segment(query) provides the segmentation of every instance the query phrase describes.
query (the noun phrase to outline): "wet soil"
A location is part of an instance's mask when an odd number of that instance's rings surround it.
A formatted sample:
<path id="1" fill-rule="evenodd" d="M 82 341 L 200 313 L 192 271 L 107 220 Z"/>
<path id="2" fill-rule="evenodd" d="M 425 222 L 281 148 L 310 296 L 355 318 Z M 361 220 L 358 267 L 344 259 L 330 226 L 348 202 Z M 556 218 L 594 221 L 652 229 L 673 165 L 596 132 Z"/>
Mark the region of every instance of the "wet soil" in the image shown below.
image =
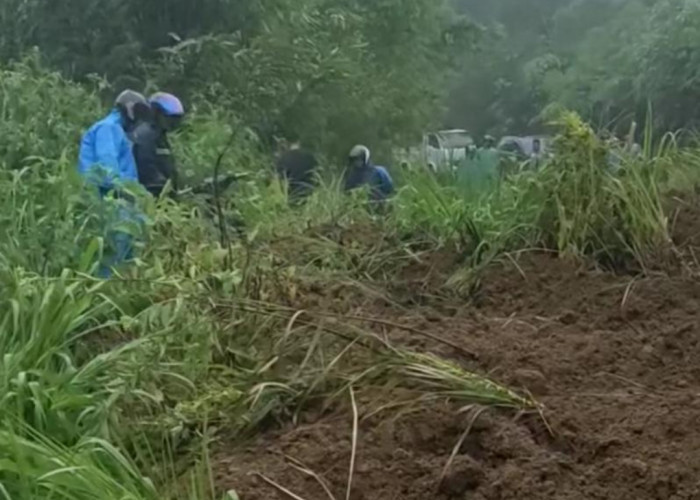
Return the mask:
<path id="1" fill-rule="evenodd" d="M 460 499 L 489 500 L 526 499 L 700 500 L 700 285 L 690 261 L 681 271 L 642 277 L 618 276 L 546 255 L 532 253 L 495 265 L 483 278 L 476 302 L 458 299 L 435 289 L 435 301 L 411 301 L 411 290 L 422 293 L 447 279 L 446 256 L 422 261 L 407 269 L 405 282 L 394 283 L 380 294 L 361 298 L 336 290 L 335 302 L 342 312 L 378 317 L 433 333 L 478 355 L 470 359 L 450 348 L 399 329 L 385 328 L 388 337 L 419 350 L 436 352 L 507 384 L 531 392 L 544 406 L 549 429 L 538 415 L 518 415 L 498 410 L 485 411 L 473 422 L 474 414 L 449 406 L 433 405 L 408 414 L 394 413 L 361 419 L 351 499 L 364 500 Z M 352 411 L 340 408 L 320 416 L 307 416 L 305 423 L 268 432 L 242 448 L 234 449 L 225 442 L 219 443 L 213 457 L 215 482 L 222 491 L 233 487 L 243 500 L 272 500 L 293 498 L 270 484 L 271 480 L 306 500 L 345 499 L 352 446 Z M 681 254 L 691 259 L 700 240 L 700 210 L 697 205 L 684 203 L 675 211 L 671 221 Z M 442 473 L 455 446 L 471 427 L 448 470 Z M 329 306 L 320 300 L 309 299 L 310 305 Z"/>

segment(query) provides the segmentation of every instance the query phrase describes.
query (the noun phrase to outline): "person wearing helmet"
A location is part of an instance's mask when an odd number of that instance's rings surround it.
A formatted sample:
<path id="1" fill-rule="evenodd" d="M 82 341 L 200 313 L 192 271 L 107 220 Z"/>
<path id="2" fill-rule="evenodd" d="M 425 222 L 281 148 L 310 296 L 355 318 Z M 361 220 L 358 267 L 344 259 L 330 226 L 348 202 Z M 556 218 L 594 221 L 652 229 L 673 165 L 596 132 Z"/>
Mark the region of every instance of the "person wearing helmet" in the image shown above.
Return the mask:
<path id="1" fill-rule="evenodd" d="M 489 134 L 484 137 L 484 145 L 481 154 L 484 171 L 484 176 L 488 179 L 487 184 L 493 185 L 501 176 L 501 154 L 497 148 L 497 142 L 495 138 Z"/>
<path id="2" fill-rule="evenodd" d="M 497 185 L 500 174 L 500 154 L 496 148 L 496 139 L 489 135 L 485 135 L 483 139 L 480 149 L 473 145 L 469 146 L 471 150 L 460 164 L 457 170 L 457 183 L 462 194 L 466 197 L 472 199 L 478 199 L 491 193 Z"/>
<path id="3" fill-rule="evenodd" d="M 394 183 L 389 173 L 385 167 L 377 166 L 372 163 L 370 150 L 365 146 L 361 145 L 357 145 L 350 150 L 349 159 L 349 165 L 346 178 L 345 186 L 345 190 L 348 191 L 368 186 L 370 190 L 370 199 L 374 202 L 384 202 L 394 191 Z"/>
<path id="4" fill-rule="evenodd" d="M 113 268 L 131 259 L 133 255 L 134 235 L 141 229 L 142 219 L 130 196 L 126 194 L 123 188 L 128 182 L 138 182 L 138 174 L 131 143 L 128 134 L 140 121 L 146 119 L 149 113 L 149 104 L 144 96 L 131 90 L 126 90 L 117 97 L 114 108 L 109 115 L 91 126 L 82 138 L 79 155 L 78 170 L 88 183 L 97 187 L 100 197 L 104 200 L 101 210 L 104 227 L 106 249 L 99 271 L 99 277 L 110 278 Z M 115 204 L 107 203 L 107 196 L 110 192 L 120 200 Z M 124 230 L 125 225 L 133 226 L 134 230 L 128 233 Z"/>
<path id="5" fill-rule="evenodd" d="M 138 181 L 138 175 L 132 149 L 132 145 L 127 133 L 134 128 L 140 120 L 144 119 L 148 114 L 149 104 L 144 96 L 132 90 L 125 90 L 116 99 L 114 109 L 104 118 L 93 125 L 83 136 L 80 147 L 78 170 L 90 182 L 98 186 L 102 195 L 112 190 L 119 184 L 131 181 Z"/>
<path id="6" fill-rule="evenodd" d="M 185 113 L 184 105 L 175 95 L 160 92 L 150 96 L 151 119 L 141 123 L 136 127 L 131 135 L 134 143 L 134 153 L 140 182 L 154 197 L 160 197 L 167 183 L 170 182 L 174 193 L 178 191 L 178 174 L 168 138 L 168 133 L 177 129 L 180 125 Z"/>

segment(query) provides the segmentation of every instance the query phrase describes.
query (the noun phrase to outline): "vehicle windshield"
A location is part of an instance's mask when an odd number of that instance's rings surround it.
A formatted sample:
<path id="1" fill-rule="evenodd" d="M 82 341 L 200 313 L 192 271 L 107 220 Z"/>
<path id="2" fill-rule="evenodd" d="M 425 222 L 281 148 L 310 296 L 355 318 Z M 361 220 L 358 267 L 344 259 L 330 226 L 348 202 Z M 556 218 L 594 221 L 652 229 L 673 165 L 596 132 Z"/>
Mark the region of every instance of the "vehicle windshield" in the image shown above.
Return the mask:
<path id="1" fill-rule="evenodd" d="M 458 149 L 465 148 L 473 144 L 474 142 L 471 136 L 465 131 L 446 131 L 439 134 L 442 140 L 443 147 L 447 149 Z"/>

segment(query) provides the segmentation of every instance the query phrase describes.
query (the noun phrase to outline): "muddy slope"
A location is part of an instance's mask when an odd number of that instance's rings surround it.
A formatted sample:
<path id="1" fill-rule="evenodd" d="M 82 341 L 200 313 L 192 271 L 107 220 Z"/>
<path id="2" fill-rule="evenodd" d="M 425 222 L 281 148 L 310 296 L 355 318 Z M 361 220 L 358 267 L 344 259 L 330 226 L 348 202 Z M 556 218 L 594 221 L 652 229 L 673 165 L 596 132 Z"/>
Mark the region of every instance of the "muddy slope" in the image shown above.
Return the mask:
<path id="1" fill-rule="evenodd" d="M 470 424 L 471 415 L 455 413 L 454 408 L 440 407 L 389 419 L 375 417 L 361 422 L 352 499 L 370 500 L 480 499 L 653 499 L 700 499 L 700 281 L 687 273 L 676 273 L 671 277 L 636 279 L 587 270 L 544 255 L 523 256 L 516 267 L 511 263 L 495 267 L 484 280 L 477 306 L 456 302 L 436 307 L 396 307 L 374 301 L 356 305 L 356 313 L 380 315 L 426 330 L 455 342 L 478 354 L 478 359 L 462 359 L 448 348 L 396 331 L 388 334 L 419 349 L 437 351 L 514 386 L 528 388 L 544 405 L 553 436 L 537 416 L 520 416 L 494 411 L 480 415 L 442 482 L 440 476 L 456 443 Z M 242 450 L 232 450 L 223 442 L 214 457 L 216 483 L 223 489 L 235 488 L 244 500 L 271 500 L 287 498 L 259 477 L 260 473 L 307 500 L 330 499 L 316 479 L 289 464 L 293 463 L 318 474 L 336 499 L 345 498 L 351 447 L 351 413 L 337 412 L 299 426 L 271 432 Z M 695 212 L 676 217 L 680 238 L 693 241 L 700 232 L 700 219 Z"/>

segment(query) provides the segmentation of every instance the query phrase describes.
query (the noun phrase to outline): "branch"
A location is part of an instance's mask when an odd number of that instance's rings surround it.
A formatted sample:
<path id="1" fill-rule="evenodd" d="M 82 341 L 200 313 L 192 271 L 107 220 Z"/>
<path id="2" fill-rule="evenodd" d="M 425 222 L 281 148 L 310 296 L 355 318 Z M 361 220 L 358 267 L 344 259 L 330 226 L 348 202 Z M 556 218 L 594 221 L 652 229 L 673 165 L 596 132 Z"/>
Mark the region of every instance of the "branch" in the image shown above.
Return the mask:
<path id="1" fill-rule="evenodd" d="M 220 167 L 224 158 L 232 146 L 237 136 L 237 129 L 234 127 L 227 143 L 218 156 L 214 169 L 214 200 L 217 213 L 220 236 L 220 242 L 221 246 L 228 249 L 228 256 L 225 264 L 227 269 L 231 270 L 233 263 L 233 255 L 231 242 L 226 225 L 223 209 L 220 198 L 221 192 L 219 180 Z"/>

